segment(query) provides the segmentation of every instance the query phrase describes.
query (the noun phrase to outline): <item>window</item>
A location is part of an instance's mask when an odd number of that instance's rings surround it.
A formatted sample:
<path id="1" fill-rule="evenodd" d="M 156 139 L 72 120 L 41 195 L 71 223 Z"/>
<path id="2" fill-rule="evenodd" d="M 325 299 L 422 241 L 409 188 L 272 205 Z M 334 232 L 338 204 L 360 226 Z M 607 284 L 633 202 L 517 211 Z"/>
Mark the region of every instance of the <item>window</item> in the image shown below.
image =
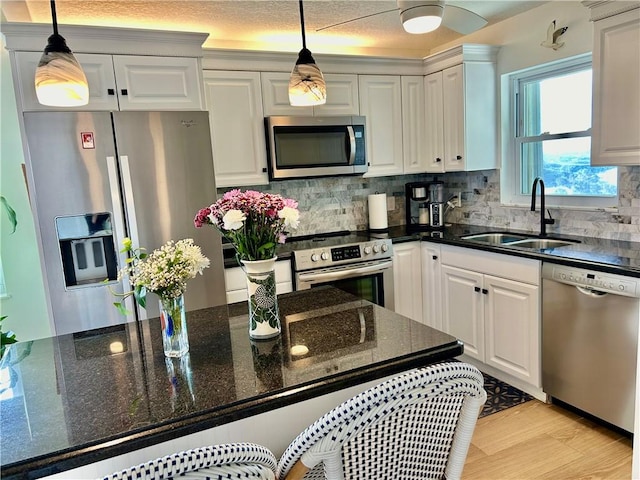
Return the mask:
<path id="1" fill-rule="evenodd" d="M 533 180 L 539 176 L 544 180 L 547 205 L 583 207 L 611 207 L 617 205 L 617 167 L 590 167 L 592 81 L 591 60 L 590 55 L 583 56 L 530 69 L 509 76 L 510 88 L 512 128 L 509 136 L 511 145 L 503 165 L 503 203 L 529 205 Z"/>

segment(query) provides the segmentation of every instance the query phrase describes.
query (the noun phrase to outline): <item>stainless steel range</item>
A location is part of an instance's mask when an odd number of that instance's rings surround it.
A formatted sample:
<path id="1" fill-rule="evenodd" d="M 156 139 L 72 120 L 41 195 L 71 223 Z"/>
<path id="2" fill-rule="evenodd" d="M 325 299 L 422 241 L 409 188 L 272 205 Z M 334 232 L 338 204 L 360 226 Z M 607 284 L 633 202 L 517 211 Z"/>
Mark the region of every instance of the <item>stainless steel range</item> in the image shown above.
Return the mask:
<path id="1" fill-rule="evenodd" d="M 294 289 L 299 290 L 307 289 L 323 285 L 331 285 L 387 308 L 394 310 L 394 298 L 392 250 L 392 243 L 390 239 L 374 239 L 363 233 L 352 233 L 347 231 L 289 239 L 293 245 L 293 253 Z"/>

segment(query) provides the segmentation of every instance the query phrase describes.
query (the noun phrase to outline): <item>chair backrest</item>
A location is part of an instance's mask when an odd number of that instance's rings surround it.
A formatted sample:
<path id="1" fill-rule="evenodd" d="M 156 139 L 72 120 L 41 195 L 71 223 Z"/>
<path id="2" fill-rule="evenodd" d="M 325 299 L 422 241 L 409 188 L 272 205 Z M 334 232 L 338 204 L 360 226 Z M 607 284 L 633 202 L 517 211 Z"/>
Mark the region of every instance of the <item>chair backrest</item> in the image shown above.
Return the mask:
<path id="1" fill-rule="evenodd" d="M 102 480 L 168 480 L 179 476 L 180 480 L 211 479 L 252 479 L 271 480 L 275 479 L 276 458 L 270 450 L 263 446 L 250 443 L 229 443 L 193 449 L 165 456 L 106 476 Z"/>
<path id="2" fill-rule="evenodd" d="M 340 480 L 345 479 L 455 479 L 460 478 L 480 409 L 486 400 L 482 374 L 474 366 L 460 362 L 447 362 L 413 370 L 394 377 L 346 401 L 309 426 L 291 443 L 279 461 L 276 478 L 283 480 L 312 479 Z"/>

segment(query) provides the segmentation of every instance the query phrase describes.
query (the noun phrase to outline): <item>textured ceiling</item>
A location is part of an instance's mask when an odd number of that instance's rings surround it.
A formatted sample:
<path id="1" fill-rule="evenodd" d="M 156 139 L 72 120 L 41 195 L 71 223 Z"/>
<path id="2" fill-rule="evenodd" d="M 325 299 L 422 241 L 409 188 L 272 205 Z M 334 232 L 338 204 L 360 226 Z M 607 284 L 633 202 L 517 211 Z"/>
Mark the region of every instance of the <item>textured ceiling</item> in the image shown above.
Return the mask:
<path id="1" fill-rule="evenodd" d="M 301 46 L 298 2 L 294 0 L 98 0 L 56 0 L 57 19 L 63 37 L 65 24 L 203 32 L 210 33 L 204 47 L 252 50 L 297 51 Z M 317 32 L 317 29 L 353 18 L 397 8 L 395 0 L 368 0 L 364 1 L 344 0 L 305 0 L 304 7 L 307 47 L 314 53 L 338 53 L 421 58 L 430 54 L 440 45 L 456 40 L 461 35 L 443 27 L 429 34 L 414 35 L 404 32 L 397 11 L 377 15 Z M 541 0 L 527 1 L 473 0 L 451 1 L 449 4 L 469 9 L 485 17 L 490 25 L 545 3 Z M 50 1 L 46 0 L 1 0 L 2 21 L 14 22 L 51 23 Z"/>

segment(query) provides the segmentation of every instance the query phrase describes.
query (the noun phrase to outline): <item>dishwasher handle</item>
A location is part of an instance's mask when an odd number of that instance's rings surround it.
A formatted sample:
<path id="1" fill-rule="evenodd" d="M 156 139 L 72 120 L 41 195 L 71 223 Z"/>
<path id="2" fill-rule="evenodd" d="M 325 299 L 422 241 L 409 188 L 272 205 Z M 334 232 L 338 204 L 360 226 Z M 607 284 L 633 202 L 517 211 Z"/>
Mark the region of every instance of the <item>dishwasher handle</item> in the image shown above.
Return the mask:
<path id="1" fill-rule="evenodd" d="M 609 295 L 607 292 L 605 292 L 598 290 L 593 289 L 580 286 L 576 286 L 575 288 L 581 293 L 590 297 L 595 298 L 603 297 Z"/>

